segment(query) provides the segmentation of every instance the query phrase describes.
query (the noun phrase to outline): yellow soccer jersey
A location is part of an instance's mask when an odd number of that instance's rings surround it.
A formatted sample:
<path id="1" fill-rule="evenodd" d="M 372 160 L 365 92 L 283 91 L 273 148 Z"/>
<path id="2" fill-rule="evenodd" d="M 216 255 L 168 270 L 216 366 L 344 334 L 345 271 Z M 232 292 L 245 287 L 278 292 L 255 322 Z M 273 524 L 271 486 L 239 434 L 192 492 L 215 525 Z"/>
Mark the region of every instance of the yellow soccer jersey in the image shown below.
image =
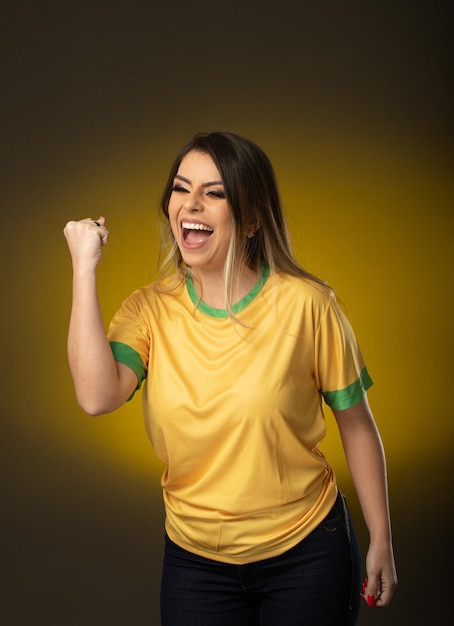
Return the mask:
<path id="1" fill-rule="evenodd" d="M 152 285 L 135 291 L 123 304 L 112 321 L 108 334 L 115 358 L 133 369 L 138 377 L 138 388 L 145 379 L 143 398 L 145 425 L 157 454 L 166 466 L 162 479 L 166 516 L 166 532 L 175 543 L 194 553 L 223 562 L 241 564 L 275 556 L 291 548 L 316 527 L 333 506 L 337 491 L 334 474 L 318 446 L 325 434 L 324 401 L 334 409 L 348 408 L 362 399 L 371 382 L 350 324 L 336 303 L 334 293 L 312 281 L 284 275 L 270 275 L 266 269 L 250 293 L 233 307 L 245 327 L 231 321 L 225 312 L 200 302 L 191 280 L 171 293 L 159 293 Z"/>

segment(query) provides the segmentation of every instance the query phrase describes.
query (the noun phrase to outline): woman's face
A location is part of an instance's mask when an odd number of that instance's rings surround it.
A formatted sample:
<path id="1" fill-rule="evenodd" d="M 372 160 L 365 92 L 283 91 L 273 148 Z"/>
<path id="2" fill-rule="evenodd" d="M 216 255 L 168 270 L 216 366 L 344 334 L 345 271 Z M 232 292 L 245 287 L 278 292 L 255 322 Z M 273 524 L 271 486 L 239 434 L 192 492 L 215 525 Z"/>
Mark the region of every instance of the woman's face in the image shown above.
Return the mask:
<path id="1" fill-rule="evenodd" d="M 233 231 L 233 225 L 225 194 L 224 187 L 220 174 L 211 157 L 203 152 L 191 151 L 183 159 L 175 177 L 168 207 L 169 219 L 173 234 L 186 264 L 201 271 L 219 272 L 223 271 Z"/>

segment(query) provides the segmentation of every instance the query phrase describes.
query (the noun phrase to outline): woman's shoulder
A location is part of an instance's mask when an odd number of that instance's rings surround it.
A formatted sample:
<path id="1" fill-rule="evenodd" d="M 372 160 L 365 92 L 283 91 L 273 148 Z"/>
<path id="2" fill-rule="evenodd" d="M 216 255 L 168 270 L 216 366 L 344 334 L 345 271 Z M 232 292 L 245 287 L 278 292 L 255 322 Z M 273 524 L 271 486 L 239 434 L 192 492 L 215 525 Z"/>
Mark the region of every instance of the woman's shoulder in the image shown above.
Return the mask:
<path id="1" fill-rule="evenodd" d="M 308 276 L 297 276 L 292 274 L 279 272 L 270 276 L 268 289 L 264 297 L 270 309 L 278 313 L 281 322 L 286 318 L 288 324 L 302 324 L 306 328 L 317 329 L 330 310 L 335 299 L 334 291 L 327 285 Z"/>
<path id="2" fill-rule="evenodd" d="M 287 273 L 279 273 L 274 274 L 275 283 L 277 288 L 281 289 L 284 293 L 288 293 L 290 298 L 297 298 L 327 306 L 335 297 L 334 290 L 326 283 L 314 277 L 309 276 L 298 276 Z"/>

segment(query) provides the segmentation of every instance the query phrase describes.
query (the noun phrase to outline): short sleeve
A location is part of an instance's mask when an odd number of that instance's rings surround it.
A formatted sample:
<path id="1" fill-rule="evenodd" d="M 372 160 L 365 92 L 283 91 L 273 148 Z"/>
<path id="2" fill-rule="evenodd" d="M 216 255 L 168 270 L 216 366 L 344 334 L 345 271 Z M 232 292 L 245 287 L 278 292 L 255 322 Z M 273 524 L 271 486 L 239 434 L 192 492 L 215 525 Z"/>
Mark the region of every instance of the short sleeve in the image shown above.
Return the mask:
<path id="1" fill-rule="evenodd" d="M 135 373 L 138 380 L 137 389 L 139 389 L 147 374 L 150 349 L 150 334 L 146 319 L 144 303 L 139 292 L 135 292 L 123 303 L 112 319 L 107 334 L 114 357 L 118 361 L 131 368 Z"/>
<path id="2" fill-rule="evenodd" d="M 315 343 L 315 374 L 318 387 L 327 405 L 336 410 L 349 408 L 361 401 L 373 383 L 366 368 L 362 354 L 349 321 L 338 305 L 333 294 L 327 309 L 321 320 L 316 332 Z"/>

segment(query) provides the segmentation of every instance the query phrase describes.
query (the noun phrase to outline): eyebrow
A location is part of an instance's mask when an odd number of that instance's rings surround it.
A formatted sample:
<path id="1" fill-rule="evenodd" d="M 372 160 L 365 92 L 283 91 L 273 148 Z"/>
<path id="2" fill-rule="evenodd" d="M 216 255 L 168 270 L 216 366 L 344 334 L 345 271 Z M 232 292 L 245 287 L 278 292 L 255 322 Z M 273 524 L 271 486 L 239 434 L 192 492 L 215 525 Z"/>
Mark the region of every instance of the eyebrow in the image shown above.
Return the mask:
<path id="1" fill-rule="evenodd" d="M 214 185 L 224 185 L 224 184 L 222 180 L 218 180 L 216 181 L 210 181 L 202 184 L 202 187 L 208 187 Z M 182 176 L 177 174 L 176 176 L 175 174 L 175 178 L 183 181 L 191 185 L 191 181 L 185 177 Z"/>

